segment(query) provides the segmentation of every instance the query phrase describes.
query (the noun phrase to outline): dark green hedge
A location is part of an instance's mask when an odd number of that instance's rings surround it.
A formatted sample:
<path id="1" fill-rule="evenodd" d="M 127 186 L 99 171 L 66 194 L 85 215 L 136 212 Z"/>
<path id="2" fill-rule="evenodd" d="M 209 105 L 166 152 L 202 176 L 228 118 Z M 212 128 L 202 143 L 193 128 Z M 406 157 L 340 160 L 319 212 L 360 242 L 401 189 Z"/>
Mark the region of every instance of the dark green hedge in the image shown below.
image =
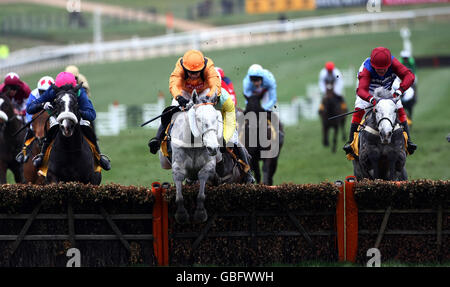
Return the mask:
<path id="1" fill-rule="evenodd" d="M 405 214 L 391 213 L 387 224 L 386 231 L 414 231 L 436 232 L 437 228 L 437 211 L 440 204 L 444 210 L 450 209 L 450 181 L 415 180 L 406 182 L 395 183 L 383 181 L 365 181 L 357 183 L 355 187 L 355 199 L 360 210 L 369 209 L 385 210 L 389 205 L 394 210 L 422 210 L 427 209 L 433 211 L 430 213 L 409 213 Z M 379 247 L 383 261 L 393 261 L 418 263 L 445 262 L 450 262 L 450 236 L 443 234 L 441 239 L 443 244 L 438 248 L 436 234 L 426 235 L 385 235 L 384 235 Z M 359 230 L 368 230 L 374 233 L 370 235 L 359 235 L 358 261 L 362 263 L 367 261 L 366 251 L 374 246 L 385 213 L 371 214 L 361 213 L 359 217 Z M 442 230 L 450 231 L 450 214 L 444 212 L 442 218 Z"/>
<path id="2" fill-rule="evenodd" d="M 101 214 L 101 206 L 110 214 L 131 214 L 135 213 L 152 214 L 154 198 L 149 189 L 141 187 L 110 184 L 97 186 L 74 183 L 66 183 L 42 186 L 28 185 L 0 185 L 0 214 L 30 214 L 39 202 L 43 203 L 38 214 L 67 214 L 68 202 L 72 205 L 74 214 Z M 149 240 L 129 240 L 132 251 L 128 252 L 119 240 L 109 240 L 105 241 L 93 240 L 81 240 L 74 242 L 81 253 L 81 266 L 126 266 L 132 264 L 156 265 L 153 250 L 153 242 Z M 57 266 L 64 267 L 67 262 L 66 251 L 72 247 L 70 241 L 54 240 L 23 241 L 12 257 L 8 253 L 14 241 L 0 241 L 0 266 Z M 29 228 L 27 235 L 65 235 L 69 234 L 68 219 L 36 219 Z M 76 219 L 74 223 L 75 234 L 115 234 L 112 229 L 104 219 L 86 220 Z M 148 220 L 113 220 L 123 234 L 152 234 L 152 221 Z M 0 220 L 0 235 L 18 235 L 25 224 L 26 220 L 4 218 Z"/>
<path id="3" fill-rule="evenodd" d="M 356 183 L 355 188 L 355 199 L 359 208 L 364 209 L 370 209 L 385 208 L 391 204 L 393 208 L 402 209 L 407 209 L 430 208 L 435 207 L 439 204 L 443 204 L 444 208 L 450 208 L 450 181 L 439 180 L 439 181 L 422 179 L 424 180 L 416 180 L 412 181 L 395 183 L 381 180 L 369 181 L 368 180 Z"/>
<path id="4" fill-rule="evenodd" d="M 263 185 L 224 185 L 216 187 L 207 186 L 205 206 L 211 219 L 215 213 L 219 214 L 215 222 L 211 227 L 208 233 L 219 232 L 249 232 L 254 224 L 257 232 L 299 231 L 287 215 L 286 211 L 297 212 L 310 212 L 308 216 L 295 216 L 307 232 L 327 231 L 334 232 L 335 211 L 338 191 L 332 183 L 322 183 L 317 185 L 307 184 L 303 185 L 283 184 L 274 189 Z M 207 223 L 180 225 L 171 216 L 169 227 L 169 233 L 172 238 L 169 243 L 170 261 L 172 265 L 197 265 L 244 266 L 263 266 L 275 263 L 292 264 L 307 260 L 330 261 L 336 261 L 335 234 L 323 236 L 310 236 L 313 242 L 312 246 L 301 236 L 266 236 L 262 237 L 238 236 L 205 237 L 195 250 L 191 249 L 196 238 L 182 238 L 176 237 L 183 234 L 192 233 L 198 235 Z M 192 217 L 195 210 L 198 185 L 183 186 L 183 192 L 186 208 Z M 177 192 L 173 186 L 165 196 L 169 203 L 169 214 L 173 215 L 176 210 L 175 197 Z M 254 213 L 272 212 L 275 216 L 256 216 L 252 224 L 252 217 L 244 215 Z M 317 212 L 329 212 L 330 216 L 316 215 Z M 221 215 L 241 213 L 245 216 L 223 216 Z"/>

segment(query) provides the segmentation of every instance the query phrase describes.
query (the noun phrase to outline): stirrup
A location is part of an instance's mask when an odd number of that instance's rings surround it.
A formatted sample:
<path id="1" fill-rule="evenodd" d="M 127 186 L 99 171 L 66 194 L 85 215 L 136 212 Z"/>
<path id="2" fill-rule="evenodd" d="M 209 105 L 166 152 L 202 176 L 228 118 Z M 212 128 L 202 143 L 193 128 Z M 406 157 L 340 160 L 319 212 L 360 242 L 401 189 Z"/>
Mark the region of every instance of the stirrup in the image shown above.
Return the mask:
<path id="1" fill-rule="evenodd" d="M 28 160 L 29 156 L 28 155 L 24 155 L 23 151 L 20 152 L 16 155 L 15 160 L 19 163 L 24 163 Z"/>
<path id="2" fill-rule="evenodd" d="M 248 171 L 245 176 L 245 183 L 248 184 L 255 184 L 256 182 L 256 180 L 252 174 L 252 172 L 250 171 Z"/>
<path id="3" fill-rule="evenodd" d="M 100 154 L 100 166 L 105 170 L 110 170 L 111 168 L 110 160 L 106 155 L 102 154 Z"/>
<path id="4" fill-rule="evenodd" d="M 44 155 L 45 154 L 41 153 L 37 155 L 33 158 L 32 162 L 33 160 L 33 165 L 37 168 L 38 168 L 42 165 L 43 161 Z"/>
<path id="5" fill-rule="evenodd" d="M 412 155 L 415 151 L 417 149 L 417 145 L 413 143 L 410 141 L 408 141 L 407 144 L 407 150 L 410 155 Z"/>
<path id="6" fill-rule="evenodd" d="M 352 145 L 351 147 L 351 142 L 348 142 L 344 144 L 343 149 L 346 153 L 347 154 L 349 154 L 353 152 Z"/>

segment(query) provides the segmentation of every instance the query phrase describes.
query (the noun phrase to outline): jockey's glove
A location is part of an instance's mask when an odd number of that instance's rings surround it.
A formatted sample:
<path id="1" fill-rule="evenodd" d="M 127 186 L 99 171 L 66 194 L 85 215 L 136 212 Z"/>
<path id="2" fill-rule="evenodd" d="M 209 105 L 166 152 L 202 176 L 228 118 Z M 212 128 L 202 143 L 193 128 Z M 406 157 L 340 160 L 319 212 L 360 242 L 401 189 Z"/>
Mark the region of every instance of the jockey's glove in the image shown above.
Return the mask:
<path id="1" fill-rule="evenodd" d="M 397 89 L 393 94 L 394 99 L 395 98 L 400 97 L 404 94 L 403 93 L 400 89 Z"/>
<path id="2" fill-rule="evenodd" d="M 181 107 L 185 107 L 189 102 L 187 99 L 180 95 L 176 97 L 176 99 Z"/>
<path id="3" fill-rule="evenodd" d="M 373 96 L 370 100 L 370 102 L 374 107 L 377 103 L 377 102 L 375 98 Z"/>
<path id="4" fill-rule="evenodd" d="M 50 102 L 46 102 L 42 104 L 42 108 L 45 110 L 52 110 L 54 108 Z"/>

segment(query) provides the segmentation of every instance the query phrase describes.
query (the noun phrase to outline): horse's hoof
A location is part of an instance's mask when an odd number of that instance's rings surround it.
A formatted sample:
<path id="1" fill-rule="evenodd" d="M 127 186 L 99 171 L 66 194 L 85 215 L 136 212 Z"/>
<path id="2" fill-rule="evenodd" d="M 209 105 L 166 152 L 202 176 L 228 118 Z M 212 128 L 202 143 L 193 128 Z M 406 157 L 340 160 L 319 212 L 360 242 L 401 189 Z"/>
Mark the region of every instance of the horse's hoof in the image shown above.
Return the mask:
<path id="1" fill-rule="evenodd" d="M 176 212 L 175 215 L 175 219 L 177 223 L 181 224 L 185 224 L 189 223 L 189 213 L 188 215 L 187 211 L 183 211 L 185 212 Z"/>
<path id="2" fill-rule="evenodd" d="M 195 213 L 194 214 L 194 223 L 199 224 L 199 223 L 203 223 L 207 221 L 208 217 L 206 209 L 196 209 Z"/>

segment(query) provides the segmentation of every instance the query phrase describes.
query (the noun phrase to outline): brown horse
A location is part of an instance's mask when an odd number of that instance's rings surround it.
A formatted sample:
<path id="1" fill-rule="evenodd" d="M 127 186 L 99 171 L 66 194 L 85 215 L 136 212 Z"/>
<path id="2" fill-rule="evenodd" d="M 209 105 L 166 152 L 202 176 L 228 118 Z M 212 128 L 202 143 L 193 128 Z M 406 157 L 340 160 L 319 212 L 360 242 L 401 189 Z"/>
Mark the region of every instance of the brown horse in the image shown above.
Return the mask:
<path id="1" fill-rule="evenodd" d="M 342 132 L 342 138 L 345 142 L 345 117 L 329 120 L 327 119 L 333 116 L 347 112 L 347 108 L 344 99 L 335 95 L 334 90 L 334 78 L 326 78 L 326 94 L 322 102 L 319 112 L 322 120 L 322 124 L 323 140 L 322 142 L 324 146 L 329 146 L 328 132 L 330 128 L 334 129 L 332 149 L 332 152 L 336 152 L 337 137 L 338 129 L 341 128 Z"/>
<path id="2" fill-rule="evenodd" d="M 46 111 L 40 115 L 38 114 L 33 115 L 33 120 L 34 120 L 31 124 L 32 129 L 34 133 L 34 138 L 31 144 L 31 153 L 28 159 L 24 164 L 24 175 L 25 183 L 40 184 L 44 184 L 45 178 L 39 175 L 37 170 L 34 166 L 32 162 L 32 158 L 37 155 L 40 151 L 42 146 L 45 134 L 45 130 L 48 129 L 48 123 L 49 115 Z"/>
<path id="3" fill-rule="evenodd" d="M 0 96 L 0 184 L 3 184 L 7 182 L 7 169 L 9 169 L 13 172 L 16 183 L 23 183 L 23 166 L 16 161 L 15 157 L 20 150 L 24 139 L 25 129 L 18 133 L 17 132 L 24 126 L 22 119 L 15 115 L 13 105 L 7 95 L 3 92 Z"/>

